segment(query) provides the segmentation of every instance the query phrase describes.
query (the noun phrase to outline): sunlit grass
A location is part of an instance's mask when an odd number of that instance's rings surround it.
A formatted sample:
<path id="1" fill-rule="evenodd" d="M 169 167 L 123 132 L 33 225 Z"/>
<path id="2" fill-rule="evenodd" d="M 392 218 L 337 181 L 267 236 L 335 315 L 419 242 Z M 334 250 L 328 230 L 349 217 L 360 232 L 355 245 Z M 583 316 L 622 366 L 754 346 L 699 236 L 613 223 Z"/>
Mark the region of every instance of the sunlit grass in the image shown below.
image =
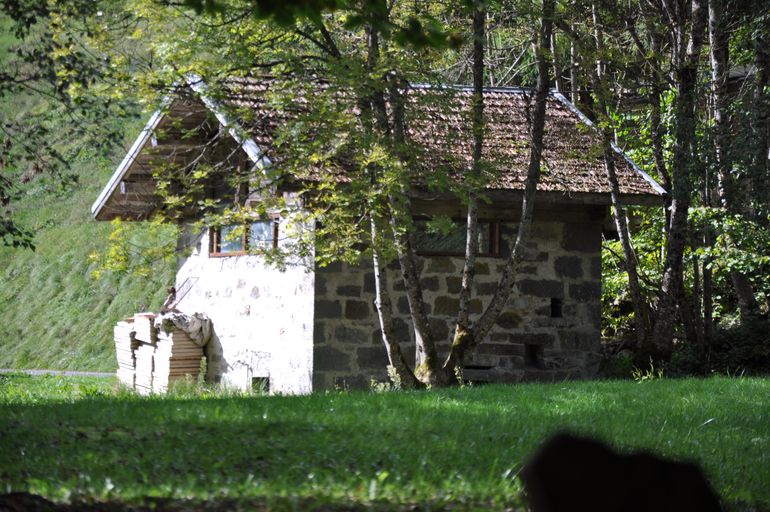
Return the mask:
<path id="1" fill-rule="evenodd" d="M 333 393 L 299 397 L 229 396 L 142 398 L 117 390 L 111 379 L 0 376 L 0 479 L 8 490 L 36 492 L 57 500 L 85 497 L 101 500 L 137 501 L 149 496 L 210 500 L 216 498 L 258 499 L 270 504 L 298 500 L 337 504 L 438 507 L 450 504 L 461 508 L 520 507 L 520 484 L 515 477 L 525 457 L 552 431 L 567 429 L 596 436 L 624 450 L 650 449 L 670 457 L 693 459 L 701 464 L 724 499 L 736 507 L 741 502 L 770 505 L 770 381 L 763 379 L 660 380 L 639 384 L 632 382 L 578 382 L 484 387 L 408 393 Z"/>

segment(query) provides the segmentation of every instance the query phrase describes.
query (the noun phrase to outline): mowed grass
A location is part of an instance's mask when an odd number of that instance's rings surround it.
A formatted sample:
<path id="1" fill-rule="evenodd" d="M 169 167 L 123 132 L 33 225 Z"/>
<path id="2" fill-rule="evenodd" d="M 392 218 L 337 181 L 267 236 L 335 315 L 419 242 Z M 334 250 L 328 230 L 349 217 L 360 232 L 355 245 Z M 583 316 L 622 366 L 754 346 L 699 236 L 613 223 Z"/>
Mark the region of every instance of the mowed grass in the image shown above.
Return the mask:
<path id="1" fill-rule="evenodd" d="M 112 379 L 14 376 L 0 376 L 0 479 L 5 491 L 28 491 L 56 500 L 89 500 L 136 503 L 148 497 L 201 500 L 256 500 L 265 508 L 370 507 L 385 509 L 484 509 L 522 508 L 521 487 L 516 475 L 527 455 L 551 432 L 566 429 L 600 438 L 623 450 L 648 449 L 664 455 L 698 461 L 731 510 L 767 510 L 770 503 L 770 380 L 757 378 L 664 379 L 646 382 L 571 382 L 548 384 L 499 385 L 424 392 L 359 392 L 319 394 L 299 397 L 273 396 L 140 397 L 115 391 Z"/>

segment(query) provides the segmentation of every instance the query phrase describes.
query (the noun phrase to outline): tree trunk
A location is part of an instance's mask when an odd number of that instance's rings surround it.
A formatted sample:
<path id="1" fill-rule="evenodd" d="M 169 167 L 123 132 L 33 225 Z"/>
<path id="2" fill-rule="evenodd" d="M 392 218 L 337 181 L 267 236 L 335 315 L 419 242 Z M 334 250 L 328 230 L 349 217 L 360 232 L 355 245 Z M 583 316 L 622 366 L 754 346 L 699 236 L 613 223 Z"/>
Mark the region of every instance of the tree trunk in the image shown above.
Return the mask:
<path id="1" fill-rule="evenodd" d="M 752 164 L 752 188 L 756 202 L 761 205 L 770 206 L 770 188 L 768 170 L 770 139 L 770 93 L 768 89 L 770 85 L 770 17 L 766 16 L 757 20 L 758 25 L 755 38 L 755 63 L 756 71 L 751 114 L 752 123 L 751 128 L 754 141 Z M 761 216 L 758 220 L 768 227 L 770 221 L 767 216 Z"/>
<path id="2" fill-rule="evenodd" d="M 375 305 L 382 334 L 382 338 L 388 357 L 390 365 L 395 372 L 402 387 L 409 389 L 423 386 L 421 382 L 417 379 L 409 367 L 400 348 L 400 340 L 396 339 L 393 332 L 392 303 L 387 284 L 387 272 L 380 260 L 379 252 L 377 248 L 381 241 L 375 218 L 370 216 L 370 222 L 372 246 L 372 259 L 375 283 Z"/>
<path id="3" fill-rule="evenodd" d="M 420 381 L 435 386 L 446 386 L 450 380 L 442 369 L 435 346 L 435 342 L 424 302 L 419 273 L 417 269 L 411 217 L 412 213 L 409 178 L 407 176 L 395 191 L 389 195 L 390 202 L 391 226 L 396 244 L 399 264 L 406 291 L 410 314 L 415 334 L 415 374 Z M 400 150 L 406 142 L 406 134 L 404 104 L 402 93 L 403 84 L 392 76 L 388 78 L 391 104 L 390 114 L 392 121 L 392 141 L 393 149 L 400 157 L 408 169 L 409 163 Z"/>
<path id="4" fill-rule="evenodd" d="M 416 353 L 415 373 L 410 371 L 397 344 L 392 335 L 392 305 L 384 281 L 386 277 L 381 265 L 375 242 L 380 239 L 375 219 L 371 219 L 373 250 L 373 261 L 376 283 L 376 297 L 375 301 L 382 330 L 383 339 L 391 364 L 398 373 L 403 385 L 414 384 L 415 377 L 432 384 L 438 384 L 442 378 L 436 375 L 440 366 L 425 308 L 418 273 L 416 269 L 413 242 L 408 228 L 411 224 L 411 208 L 408 179 L 398 190 L 391 190 L 388 194 L 391 229 L 393 233 L 402 275 L 405 285 L 415 335 Z M 392 108 L 389 113 L 384 90 L 381 86 L 367 92 L 368 96 L 362 102 L 362 113 L 372 118 L 380 136 L 398 153 L 400 145 L 404 143 L 404 114 L 398 91 L 399 83 L 391 86 Z M 379 34 L 373 22 L 367 28 L 367 67 L 370 72 L 376 69 L 380 58 Z M 373 9 L 374 13 L 387 11 L 382 9 Z M 391 114 L 392 122 L 388 121 Z"/>
<path id="5" fill-rule="evenodd" d="M 445 370 L 460 366 L 466 354 L 485 338 L 493 326 L 506 304 L 514 285 L 518 265 L 522 255 L 524 243 L 528 239 L 532 221 L 535 195 L 540 176 L 547 99 L 548 95 L 550 62 L 550 43 L 555 4 L 555 0 L 543 0 L 542 20 L 539 31 L 535 35 L 535 55 L 538 73 L 534 111 L 531 118 L 530 153 L 527 176 L 522 203 L 522 211 L 516 238 L 503 270 L 492 300 L 480 317 L 470 328 L 467 334 L 453 342 L 449 356 L 444 364 Z"/>
<path id="6" fill-rule="evenodd" d="M 708 7 L 710 51 L 710 57 L 713 93 L 713 113 L 715 128 L 715 151 L 717 171 L 717 192 L 720 205 L 729 213 L 737 213 L 744 208 L 736 208 L 735 189 L 730 171 L 731 166 L 729 133 L 730 127 L 727 86 L 727 75 L 729 68 L 729 48 L 728 39 L 722 18 L 723 10 L 723 0 L 709 0 Z M 738 271 L 731 271 L 730 276 L 737 298 L 742 319 L 749 320 L 759 317 L 759 305 L 755 298 L 752 284 L 748 276 Z"/>
<path id="7" fill-rule="evenodd" d="M 607 179 L 610 186 L 610 193 L 613 219 L 621 242 L 625 260 L 625 267 L 628 277 L 634 317 L 637 345 L 638 349 L 642 347 L 647 337 L 646 311 L 644 310 L 638 275 L 636 255 L 631 244 L 630 233 L 628 228 L 626 212 L 621 203 L 619 182 L 617 177 L 615 165 L 615 153 L 612 147 L 612 134 L 606 129 L 602 129 L 603 158 Z M 606 101 L 606 84 L 602 83 L 602 63 L 600 58 L 596 64 L 593 75 L 593 86 L 597 112 L 602 119 L 600 125 L 604 126 L 609 118 Z M 595 49 L 598 56 L 602 55 L 604 50 L 602 46 L 603 42 L 599 28 L 600 23 L 599 14 L 594 3 L 593 10 L 593 19 L 595 26 Z"/>
<path id="8" fill-rule="evenodd" d="M 484 138 L 484 111 L 483 94 L 484 72 L 484 43 L 486 8 L 482 1 L 477 1 L 474 6 L 473 17 L 473 37 L 474 41 L 473 58 L 473 84 L 472 117 L 473 144 L 472 167 L 469 177 L 474 187 L 478 183 Z M 469 313 L 469 307 L 474 279 L 476 255 L 478 251 L 478 201 L 476 192 L 472 189 L 468 191 L 467 202 L 465 259 L 463 270 L 456 328 L 452 346 L 464 345 L 463 340 L 471 335 Z M 455 368 L 449 365 L 462 364 L 462 359 L 458 360 L 452 359 L 452 350 L 444 363 L 444 369 L 454 372 Z"/>
<path id="9" fill-rule="evenodd" d="M 675 107 L 676 121 L 674 136 L 674 169 L 672 180 L 671 218 L 666 245 L 666 255 L 657 316 L 651 340 L 645 348 L 646 355 L 658 360 L 669 360 L 673 346 L 673 332 L 676 313 L 677 291 L 682 282 L 683 268 L 683 255 L 687 240 L 688 212 L 692 191 L 695 139 L 695 97 L 698 67 L 698 59 L 702 45 L 706 18 L 701 0 L 692 0 L 690 15 L 672 6 L 673 41 L 675 82 L 677 91 Z"/>

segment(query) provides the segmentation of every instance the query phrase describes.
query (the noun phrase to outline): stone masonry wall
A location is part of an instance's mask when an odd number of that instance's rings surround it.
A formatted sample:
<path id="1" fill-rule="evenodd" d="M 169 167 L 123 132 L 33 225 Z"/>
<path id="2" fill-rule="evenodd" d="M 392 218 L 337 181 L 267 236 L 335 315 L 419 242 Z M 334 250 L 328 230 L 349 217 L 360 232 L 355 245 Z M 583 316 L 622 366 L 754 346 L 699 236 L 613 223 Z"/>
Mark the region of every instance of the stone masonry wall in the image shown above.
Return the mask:
<path id="1" fill-rule="evenodd" d="M 598 364 L 601 272 L 601 219 L 594 216 L 535 221 L 530 240 L 518 273 L 516 288 L 495 327 L 466 364 L 464 377 L 479 381 L 558 380 L 568 378 L 586 378 L 594 375 Z M 352 266 L 339 264 L 316 269 L 315 299 L 313 390 L 368 387 L 372 379 L 381 381 L 386 379 L 387 356 L 381 340 L 374 302 L 374 280 L 370 265 Z M 445 355 L 451 342 L 457 310 L 463 259 L 458 257 L 421 257 L 419 262 L 426 305 L 440 354 Z M 397 269 L 393 267 L 388 272 L 390 289 L 394 302 L 396 328 L 408 361 L 413 362 L 414 350 L 412 330 L 404 288 Z M 501 258 L 482 257 L 477 260 L 474 300 L 471 305 L 473 314 L 478 314 L 489 303 L 505 260 Z M 515 235 L 516 223 L 501 224 L 502 256 L 509 253 L 511 240 Z"/>
<path id="2" fill-rule="evenodd" d="M 209 378 L 242 389 L 248 389 L 262 379 L 269 378 L 270 392 L 287 393 L 307 393 L 311 391 L 312 360 L 314 272 L 307 272 L 307 266 L 290 266 L 284 271 L 265 265 L 261 256 L 252 255 L 211 257 L 208 251 L 208 232 L 194 239 L 192 254 L 180 266 L 176 280 L 178 296 L 183 296 L 177 306 L 180 311 L 189 314 L 200 312 L 209 316 L 213 323 L 214 337 L 206 349 L 209 362 Z"/>

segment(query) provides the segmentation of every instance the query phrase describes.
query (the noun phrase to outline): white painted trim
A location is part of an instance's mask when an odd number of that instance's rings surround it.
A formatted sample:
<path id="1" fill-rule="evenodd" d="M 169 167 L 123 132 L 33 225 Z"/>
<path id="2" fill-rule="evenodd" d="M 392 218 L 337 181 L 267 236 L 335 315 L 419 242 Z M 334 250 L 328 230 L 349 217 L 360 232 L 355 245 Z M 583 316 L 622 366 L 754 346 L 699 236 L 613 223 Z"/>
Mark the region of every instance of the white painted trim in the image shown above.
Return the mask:
<path id="1" fill-rule="evenodd" d="M 613 142 L 611 142 L 612 149 L 628 163 L 636 172 L 642 176 L 644 180 L 648 182 L 655 191 L 662 195 L 668 194 L 668 192 L 650 176 L 645 172 L 634 162 L 630 158 L 626 153 Z M 566 107 L 580 118 L 585 124 L 599 132 L 598 127 L 568 99 L 558 91 L 552 90 L 551 94 Z"/>
<path id="2" fill-rule="evenodd" d="M 186 83 L 197 93 L 204 104 L 215 116 L 220 123 L 227 129 L 231 137 L 240 145 L 254 165 L 252 169 L 258 169 L 264 173 L 265 169 L 271 165 L 271 161 L 256 143 L 238 123 L 231 121 L 224 113 L 220 105 L 206 94 L 207 90 L 206 84 L 198 75 L 190 74 L 185 79 Z M 91 215 L 95 218 L 118 187 L 133 163 L 148 141 L 152 141 L 154 147 L 154 132 L 164 115 L 163 109 L 171 103 L 171 97 L 167 96 L 162 100 L 161 108 L 155 111 L 93 204 L 91 208 Z M 174 90 L 179 86 L 175 83 Z"/>
<path id="3" fill-rule="evenodd" d="M 125 176 L 129 168 L 145 145 L 152 137 L 155 130 L 162 119 L 164 114 L 161 108 L 154 112 L 109 180 L 91 207 L 91 213 L 94 218 L 99 214 L 109 198 L 116 189 Z M 164 99 L 163 105 L 167 105 L 167 99 Z"/>
<path id="4" fill-rule="evenodd" d="M 264 170 L 272 163 L 264 152 L 238 123 L 230 120 L 224 112 L 221 106 L 207 94 L 208 88 L 202 78 L 195 74 L 189 74 L 186 78 L 186 83 L 198 94 L 200 98 L 223 126 L 228 129 L 228 133 L 238 142 L 254 164 L 257 169 Z"/>

